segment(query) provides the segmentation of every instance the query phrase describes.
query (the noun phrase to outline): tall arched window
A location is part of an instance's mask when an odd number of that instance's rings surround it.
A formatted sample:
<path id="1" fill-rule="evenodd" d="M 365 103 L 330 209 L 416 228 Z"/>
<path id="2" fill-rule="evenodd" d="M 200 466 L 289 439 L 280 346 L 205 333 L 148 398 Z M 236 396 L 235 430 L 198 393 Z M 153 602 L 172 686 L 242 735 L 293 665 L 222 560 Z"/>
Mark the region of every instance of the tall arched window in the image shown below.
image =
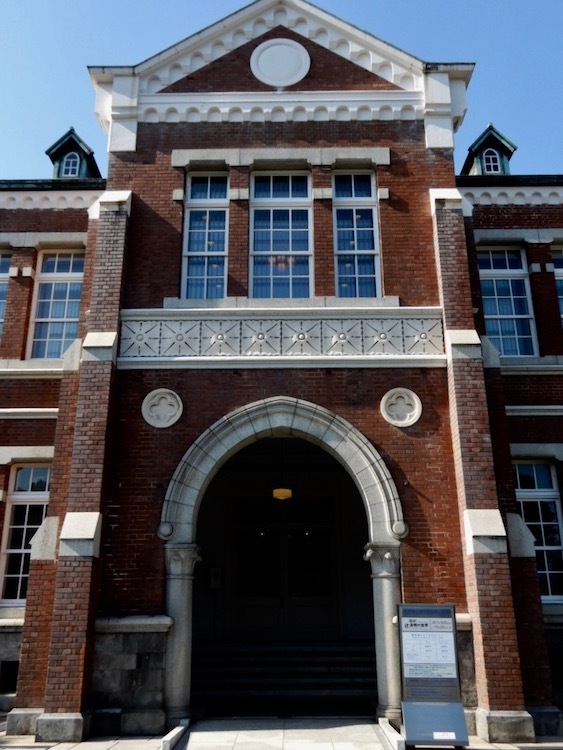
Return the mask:
<path id="1" fill-rule="evenodd" d="M 483 158 L 484 172 L 487 173 L 499 173 L 501 170 L 501 163 L 499 155 L 497 151 L 491 148 L 484 150 Z"/>
<path id="2" fill-rule="evenodd" d="M 64 158 L 62 166 L 62 170 L 61 177 L 71 177 L 78 176 L 80 163 L 79 157 L 76 152 L 69 152 Z"/>

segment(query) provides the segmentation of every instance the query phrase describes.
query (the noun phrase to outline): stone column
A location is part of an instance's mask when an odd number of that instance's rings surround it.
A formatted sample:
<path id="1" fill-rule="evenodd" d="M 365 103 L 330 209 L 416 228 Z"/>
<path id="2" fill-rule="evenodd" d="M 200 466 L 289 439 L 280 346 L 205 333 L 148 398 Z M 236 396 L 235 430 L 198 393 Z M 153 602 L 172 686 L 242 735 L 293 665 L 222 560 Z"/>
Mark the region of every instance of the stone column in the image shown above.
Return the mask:
<path id="1" fill-rule="evenodd" d="M 397 615 L 397 606 L 400 601 L 400 548 L 369 543 L 365 547 L 364 559 L 370 562 L 372 571 L 375 638 L 378 696 L 377 718 L 384 717 L 400 726 L 401 719 L 401 687 L 399 657 L 399 645 L 397 627 L 394 621 Z"/>
<path id="2" fill-rule="evenodd" d="M 195 565 L 201 559 L 198 546 L 193 544 L 176 544 L 170 543 L 165 546 L 165 555 L 167 578 L 166 607 L 168 616 L 172 618 L 173 624 L 168 634 L 165 667 L 165 700 L 167 720 L 170 729 L 177 726 L 181 719 L 187 718 L 189 714 L 191 687 L 192 619 L 193 593 L 193 577 Z"/>

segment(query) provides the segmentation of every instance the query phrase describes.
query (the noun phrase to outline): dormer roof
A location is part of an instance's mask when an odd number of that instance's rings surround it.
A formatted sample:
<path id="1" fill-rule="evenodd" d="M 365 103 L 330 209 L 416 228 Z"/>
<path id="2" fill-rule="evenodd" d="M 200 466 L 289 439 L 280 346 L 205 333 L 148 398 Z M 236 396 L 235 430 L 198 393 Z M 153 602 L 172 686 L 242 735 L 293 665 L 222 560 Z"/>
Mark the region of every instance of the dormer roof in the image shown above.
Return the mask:
<path id="1" fill-rule="evenodd" d="M 69 127 L 71 128 L 52 145 L 45 152 L 49 157 L 54 166 L 53 176 L 55 179 L 60 178 L 68 178 L 69 174 L 64 174 L 65 159 L 75 154 L 74 163 L 76 166 L 75 173 L 69 176 L 81 178 L 100 178 L 101 175 L 94 157 L 94 153 L 90 147 L 78 136 L 73 127 Z"/>
<path id="2" fill-rule="evenodd" d="M 480 174 L 501 174 L 505 175 L 510 174 L 509 162 L 517 146 L 513 143 L 490 123 L 480 136 L 468 147 L 468 154 L 461 170 L 461 175 Z M 494 170 L 488 169 L 486 161 L 486 153 L 492 151 L 498 155 L 498 169 Z"/>
<path id="3" fill-rule="evenodd" d="M 135 66 L 89 67 L 97 96 L 96 111 L 101 124 L 110 137 L 109 151 L 135 150 L 137 125 L 141 122 L 212 122 L 314 119 L 425 120 L 428 147 L 453 147 L 453 134 L 465 115 L 465 92 L 474 67 L 471 63 L 427 63 L 303 0 L 258 0 Z M 321 55 L 340 57 L 342 71 L 339 80 L 323 81 Z M 268 75 L 268 57 L 276 59 L 291 73 L 286 79 Z M 241 74 L 233 75 L 236 65 Z"/>

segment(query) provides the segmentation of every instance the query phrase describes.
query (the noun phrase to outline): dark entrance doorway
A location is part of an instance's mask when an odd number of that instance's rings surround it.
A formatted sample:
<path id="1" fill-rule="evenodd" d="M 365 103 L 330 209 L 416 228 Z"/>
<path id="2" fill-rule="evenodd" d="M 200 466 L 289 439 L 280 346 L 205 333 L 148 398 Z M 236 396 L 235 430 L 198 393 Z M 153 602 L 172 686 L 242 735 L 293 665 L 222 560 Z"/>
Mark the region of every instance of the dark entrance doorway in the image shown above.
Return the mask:
<path id="1" fill-rule="evenodd" d="M 362 560 L 362 549 L 367 540 L 367 521 L 363 503 L 350 477 L 340 464 L 322 449 L 301 439 L 272 438 L 259 441 L 240 451 L 220 470 L 206 493 L 197 523 L 197 541 L 203 553 L 194 580 L 192 705 L 205 705 L 208 713 L 271 711 L 273 701 L 277 713 L 330 713 L 337 708 L 363 714 L 376 698 L 371 580 L 369 565 Z M 292 490 L 291 498 L 275 499 L 272 490 L 281 487 Z"/>

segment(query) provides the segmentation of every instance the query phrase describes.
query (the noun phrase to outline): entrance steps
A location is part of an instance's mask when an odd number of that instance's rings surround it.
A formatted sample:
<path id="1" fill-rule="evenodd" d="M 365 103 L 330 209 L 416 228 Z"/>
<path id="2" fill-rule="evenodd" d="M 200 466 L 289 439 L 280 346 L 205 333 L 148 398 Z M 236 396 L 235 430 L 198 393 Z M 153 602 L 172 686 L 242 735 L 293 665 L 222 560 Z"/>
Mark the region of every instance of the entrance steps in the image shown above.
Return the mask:
<path id="1" fill-rule="evenodd" d="M 261 714 L 270 713 L 274 706 L 276 715 L 324 715 L 335 710 L 347 715 L 373 715 L 376 704 L 376 672 L 373 642 L 344 642 L 340 643 L 221 643 L 197 644 L 193 652 L 192 681 L 192 704 L 205 705 L 212 714 L 223 715 L 235 712 Z"/>

